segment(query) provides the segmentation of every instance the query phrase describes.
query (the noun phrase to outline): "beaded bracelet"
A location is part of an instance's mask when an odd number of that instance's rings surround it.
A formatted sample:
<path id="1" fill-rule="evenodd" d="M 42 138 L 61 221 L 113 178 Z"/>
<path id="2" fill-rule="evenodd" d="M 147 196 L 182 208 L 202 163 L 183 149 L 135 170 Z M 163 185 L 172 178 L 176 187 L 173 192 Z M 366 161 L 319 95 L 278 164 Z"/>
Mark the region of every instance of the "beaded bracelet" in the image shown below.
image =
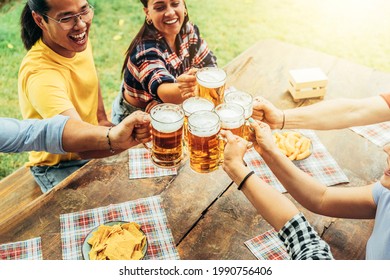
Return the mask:
<path id="1" fill-rule="evenodd" d="M 254 174 L 254 171 L 250 171 L 244 178 L 241 182 L 238 187 L 238 190 L 242 190 L 241 189 L 249 177 Z"/>
<path id="2" fill-rule="evenodd" d="M 113 127 L 112 125 L 109 129 L 108 127 L 107 135 L 106 136 L 108 143 L 110 152 L 113 154 L 115 153 L 115 151 L 112 147 L 110 138 L 109 134 L 111 130 Z"/>

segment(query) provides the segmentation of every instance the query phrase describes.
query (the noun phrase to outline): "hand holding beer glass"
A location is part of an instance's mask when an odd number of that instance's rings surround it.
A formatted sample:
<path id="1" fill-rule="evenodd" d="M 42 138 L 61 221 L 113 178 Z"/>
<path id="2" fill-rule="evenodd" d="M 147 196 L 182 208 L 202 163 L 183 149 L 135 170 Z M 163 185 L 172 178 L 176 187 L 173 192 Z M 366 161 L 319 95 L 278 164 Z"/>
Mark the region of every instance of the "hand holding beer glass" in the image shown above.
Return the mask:
<path id="1" fill-rule="evenodd" d="M 227 75 L 224 70 L 216 67 L 206 67 L 199 69 L 196 73 L 196 77 L 198 85 L 199 96 L 207 99 L 213 102 L 215 106 L 216 106 L 222 103 L 224 99 L 224 93 Z"/>
<path id="2" fill-rule="evenodd" d="M 152 155 L 151 157 L 154 164 L 159 167 L 168 168 L 176 167 L 182 161 L 182 137 L 184 118 L 184 112 L 179 105 L 167 103 L 163 103 L 153 107 L 150 113 L 152 130 L 152 143 L 150 148 L 146 143 L 144 146 L 151 151 Z"/>
<path id="3" fill-rule="evenodd" d="M 243 138 L 248 141 L 250 133 L 249 128 L 250 130 L 250 125 L 248 119 L 252 116 L 253 110 L 253 96 L 248 93 L 236 90 L 231 92 L 227 93 L 224 99 L 226 104 L 227 103 L 234 103 L 240 105 L 244 108 L 245 112 L 245 124 L 243 134 Z"/>

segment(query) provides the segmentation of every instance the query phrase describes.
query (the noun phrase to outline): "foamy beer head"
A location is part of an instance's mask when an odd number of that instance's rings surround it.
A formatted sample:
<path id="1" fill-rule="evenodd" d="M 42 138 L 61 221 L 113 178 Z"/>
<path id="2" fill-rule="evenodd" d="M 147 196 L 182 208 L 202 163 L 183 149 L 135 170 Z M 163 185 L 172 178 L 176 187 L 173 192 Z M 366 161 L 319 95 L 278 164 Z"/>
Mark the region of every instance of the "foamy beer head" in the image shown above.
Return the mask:
<path id="1" fill-rule="evenodd" d="M 252 115 L 253 111 L 253 96 L 248 93 L 241 91 L 233 91 L 225 94 L 225 103 L 235 103 L 242 106 L 244 108 L 245 112 L 245 119 L 249 119 Z"/>
<path id="2" fill-rule="evenodd" d="M 183 126 L 184 132 L 184 138 L 186 143 L 188 143 L 188 128 L 187 130 L 188 124 L 187 126 L 188 120 L 188 116 L 195 112 L 203 110 L 210 111 L 214 110 L 214 103 L 209 100 L 206 99 L 201 97 L 192 97 L 185 100 L 182 105 L 183 110 L 185 114 L 184 127 Z"/>
<path id="3" fill-rule="evenodd" d="M 227 76 L 226 72 L 222 69 L 215 67 L 204 67 L 206 68 L 199 69 L 196 74 L 197 81 L 199 89 L 199 96 L 207 99 L 213 102 L 215 106 L 222 103 L 224 99 L 224 93 L 226 80 Z"/>
<path id="4" fill-rule="evenodd" d="M 206 173 L 218 169 L 220 161 L 220 147 L 219 142 L 220 142 L 218 134 L 220 130 L 220 121 L 219 117 L 215 112 L 207 111 L 196 111 L 188 117 L 188 137 L 190 156 L 190 166 L 195 172 Z"/>
<path id="5" fill-rule="evenodd" d="M 182 105 L 184 112 L 187 117 L 191 114 L 197 111 L 205 110 L 207 111 L 211 111 L 214 109 L 214 105 L 211 101 L 201 97 L 192 97 L 185 100 Z"/>
<path id="6" fill-rule="evenodd" d="M 218 115 L 220 119 L 221 123 L 221 128 L 223 129 L 232 131 L 232 133 L 241 137 L 243 137 L 243 130 L 245 122 L 244 112 L 244 108 L 241 106 L 237 104 L 233 103 L 222 103 L 215 108 L 215 111 Z"/>
<path id="7" fill-rule="evenodd" d="M 168 103 L 164 103 L 156 106 L 150 111 L 152 130 L 152 161 L 159 167 L 171 168 L 179 164 L 182 158 L 182 136 L 184 117 L 184 113 L 180 106 L 178 105 Z"/>

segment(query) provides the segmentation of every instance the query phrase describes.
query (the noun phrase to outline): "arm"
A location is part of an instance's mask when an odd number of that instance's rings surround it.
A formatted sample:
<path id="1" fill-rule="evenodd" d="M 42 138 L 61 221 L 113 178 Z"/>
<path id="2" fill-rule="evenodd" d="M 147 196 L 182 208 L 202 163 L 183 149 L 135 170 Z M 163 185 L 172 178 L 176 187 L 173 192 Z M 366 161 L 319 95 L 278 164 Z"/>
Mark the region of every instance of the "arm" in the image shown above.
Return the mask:
<path id="1" fill-rule="evenodd" d="M 186 99 L 190 97 L 195 95 L 195 88 L 197 83 L 195 75 L 197 70 L 194 68 L 179 76 L 176 83 L 164 83 L 159 86 L 157 92 L 158 95 L 163 102 L 169 103 L 180 104 Z"/>
<path id="2" fill-rule="evenodd" d="M 272 136 L 269 126 L 264 123 L 251 122 L 251 125 L 255 132 L 252 136 L 255 149 L 260 153 L 268 166 L 286 189 L 299 203 L 309 210 L 319 214 L 336 217 L 366 219 L 375 217 L 376 206 L 372 196 L 372 185 L 361 187 L 348 188 L 338 187 L 328 187 L 318 182 L 312 177 L 299 169 L 284 155 L 280 151 L 274 142 Z"/>
<path id="3" fill-rule="evenodd" d="M 251 203 L 268 223 L 269 222 L 277 231 L 280 238 L 285 245 L 292 259 L 331 259 L 333 258 L 328 245 L 322 240 L 291 201 L 278 191 L 255 175 L 252 175 L 246 180 L 241 189 Z M 222 131 L 221 133 L 227 140 L 227 144 L 225 148 L 223 168 L 234 182 L 239 185 L 250 170 L 243 164 L 243 157 L 247 148 L 247 141 L 234 135 L 229 131 Z"/>
<path id="4" fill-rule="evenodd" d="M 20 121 L 15 119 L 5 118 L 0 118 L 0 152 L 8 153 L 30 151 L 46 151 L 59 154 L 65 153 L 62 147 L 61 134 L 69 118 L 62 116 L 57 116 L 53 118 L 42 120 L 26 120 Z"/>
<path id="5" fill-rule="evenodd" d="M 284 128 L 302 128 L 323 130 L 347 128 L 348 127 L 365 125 L 382 122 L 390 120 L 390 111 L 389 107 L 385 101 L 381 96 L 377 96 L 359 99 L 348 99 L 344 98 L 322 101 L 312 105 L 291 109 L 284 110 L 285 118 Z M 272 105 L 269 101 L 262 99 L 260 102 L 255 100 L 253 117 L 258 120 L 262 120 L 273 128 L 281 128 L 283 121 L 283 111 Z"/>
<path id="6" fill-rule="evenodd" d="M 98 89 L 98 105 L 97 116 L 99 124 L 99 125 L 104 126 L 112 126 L 113 124 L 108 120 L 104 106 L 104 104 L 101 91 L 100 83 L 99 82 Z"/>
<path id="7" fill-rule="evenodd" d="M 82 158 L 97 158 L 111 156 L 141 143 L 145 143 L 150 141 L 150 119 L 149 115 L 141 111 L 137 111 L 128 116 L 120 123 L 116 126 L 112 127 L 109 133 L 111 148 L 109 145 L 107 136 L 109 127 L 100 126 L 94 126 L 87 123 L 73 120 L 69 120 L 67 125 L 65 127 L 62 139 L 64 150 L 70 152 L 78 152 Z M 114 152 L 113 154 L 110 150 L 110 147 Z"/>
<path id="8" fill-rule="evenodd" d="M 251 203 L 264 218 L 278 231 L 294 216 L 300 212 L 291 201 L 271 186 L 263 181 L 255 175 L 251 175 L 246 181 L 242 188 L 242 191 Z M 221 135 L 227 139 L 227 144 L 224 153 L 223 169 L 238 186 L 250 171 L 250 169 L 244 165 L 243 158 L 247 148 L 247 141 L 235 136 L 229 131 L 222 131 Z M 273 207 L 276 205 L 280 205 L 280 207 Z"/>

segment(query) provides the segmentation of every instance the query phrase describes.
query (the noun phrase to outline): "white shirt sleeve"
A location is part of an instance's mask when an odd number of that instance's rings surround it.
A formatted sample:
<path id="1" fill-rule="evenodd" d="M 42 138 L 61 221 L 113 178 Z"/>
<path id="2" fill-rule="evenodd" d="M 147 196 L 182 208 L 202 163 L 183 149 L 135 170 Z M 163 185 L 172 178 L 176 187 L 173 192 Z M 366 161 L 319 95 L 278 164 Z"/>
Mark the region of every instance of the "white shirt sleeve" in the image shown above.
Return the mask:
<path id="1" fill-rule="evenodd" d="M 63 150 L 62 143 L 62 136 L 65 125 L 69 118 L 70 117 L 59 115 L 52 118 L 41 120 L 30 119 L 28 120 L 19 120 L 8 118 L 0 118 L 0 152 L 11 153 L 30 151 L 46 151 L 55 154 L 60 154 L 67 153 Z"/>

